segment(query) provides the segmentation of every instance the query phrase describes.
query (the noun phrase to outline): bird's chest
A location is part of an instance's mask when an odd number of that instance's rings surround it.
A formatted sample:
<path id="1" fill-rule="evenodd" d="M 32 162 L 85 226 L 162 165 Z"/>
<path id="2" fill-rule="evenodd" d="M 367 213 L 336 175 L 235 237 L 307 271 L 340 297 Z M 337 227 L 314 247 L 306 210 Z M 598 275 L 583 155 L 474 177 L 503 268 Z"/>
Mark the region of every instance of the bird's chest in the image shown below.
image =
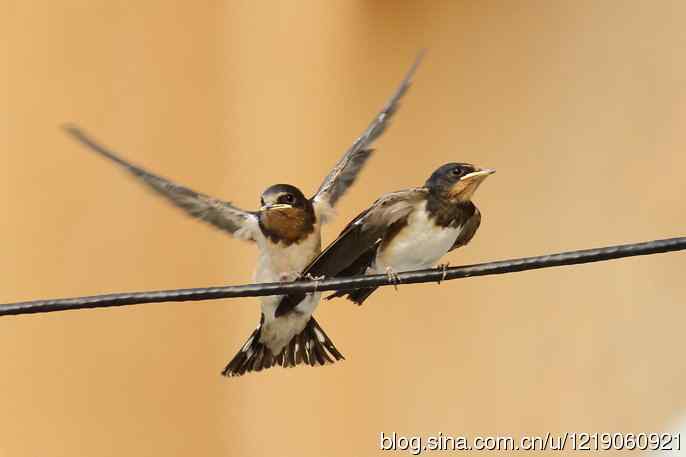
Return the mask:
<path id="1" fill-rule="evenodd" d="M 381 246 L 377 255 L 374 267 L 378 272 L 384 272 L 388 266 L 396 271 L 404 271 L 431 267 L 436 264 L 441 257 L 449 251 L 454 244 L 462 227 L 447 227 L 437 226 L 422 206 L 411 213 L 405 226 L 387 243 Z"/>
<path id="2" fill-rule="evenodd" d="M 308 237 L 298 242 L 288 245 L 281 243 L 273 243 L 270 239 L 266 238 L 261 242 L 260 256 L 255 274 L 255 281 L 262 282 L 289 281 L 297 278 L 300 273 L 321 250 L 321 240 L 318 226 Z"/>

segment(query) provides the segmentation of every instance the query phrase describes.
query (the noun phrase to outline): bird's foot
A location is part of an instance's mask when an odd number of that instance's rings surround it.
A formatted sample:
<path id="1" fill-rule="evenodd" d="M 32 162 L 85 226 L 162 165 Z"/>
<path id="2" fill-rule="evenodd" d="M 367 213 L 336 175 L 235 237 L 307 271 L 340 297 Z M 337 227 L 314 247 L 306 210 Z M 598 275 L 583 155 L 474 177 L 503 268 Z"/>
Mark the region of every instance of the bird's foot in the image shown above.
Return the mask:
<path id="1" fill-rule="evenodd" d="M 324 275 L 319 276 L 315 276 L 309 273 L 305 273 L 307 274 L 301 276 L 301 278 L 304 278 L 309 280 L 314 281 L 314 291 L 316 294 L 318 287 L 318 281 L 325 279 Z"/>
<path id="2" fill-rule="evenodd" d="M 397 291 L 398 289 L 398 284 L 400 284 L 400 280 L 398 274 L 390 267 L 386 267 L 386 272 L 389 282 L 393 285 L 395 290 Z"/>
<path id="3" fill-rule="evenodd" d="M 319 276 L 315 276 L 309 273 L 307 273 L 301 276 L 301 278 L 303 278 L 314 281 L 323 279 L 326 277 L 323 275 Z"/>
<path id="4" fill-rule="evenodd" d="M 447 271 L 448 267 L 450 266 L 450 262 L 446 262 L 446 263 L 437 265 L 437 268 L 441 269 L 443 274 L 442 275 L 441 279 L 438 280 L 438 284 L 439 284 L 446 279 Z"/>

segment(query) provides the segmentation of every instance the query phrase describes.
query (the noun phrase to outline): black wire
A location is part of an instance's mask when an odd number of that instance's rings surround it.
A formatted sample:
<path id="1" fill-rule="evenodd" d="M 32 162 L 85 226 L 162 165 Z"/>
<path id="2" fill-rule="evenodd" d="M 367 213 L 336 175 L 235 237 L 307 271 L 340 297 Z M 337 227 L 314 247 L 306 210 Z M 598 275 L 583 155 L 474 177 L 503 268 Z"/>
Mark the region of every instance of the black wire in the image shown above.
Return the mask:
<path id="1" fill-rule="evenodd" d="M 150 303 L 192 301 L 239 297 L 248 297 L 285 294 L 297 292 L 344 290 L 392 285 L 392 280 L 386 275 L 372 275 L 340 278 L 324 279 L 318 281 L 304 280 L 287 283 L 270 283 L 143 292 L 121 293 L 61 299 L 52 299 L 13 303 L 0 305 L 0 316 L 49 312 L 67 310 L 120 306 Z M 399 282 L 403 284 L 433 282 L 478 276 L 493 275 L 537 269 L 603 261 L 627 257 L 677 251 L 686 249 L 686 237 L 675 238 L 585 250 L 581 250 L 541 256 L 499 261 L 442 269 L 435 269 L 398 273 Z"/>

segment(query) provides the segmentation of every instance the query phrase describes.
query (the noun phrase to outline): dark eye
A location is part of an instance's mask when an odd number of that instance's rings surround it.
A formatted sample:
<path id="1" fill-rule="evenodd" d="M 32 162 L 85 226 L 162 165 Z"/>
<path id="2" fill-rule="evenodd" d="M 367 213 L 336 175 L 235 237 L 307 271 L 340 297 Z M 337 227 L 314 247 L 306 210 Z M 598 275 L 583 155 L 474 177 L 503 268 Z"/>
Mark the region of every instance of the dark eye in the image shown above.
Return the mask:
<path id="1" fill-rule="evenodd" d="M 280 203 L 293 204 L 295 201 L 295 197 L 291 194 L 285 194 L 279 197 L 279 201 Z"/>
<path id="2" fill-rule="evenodd" d="M 456 167 L 451 170 L 451 174 L 456 177 L 459 177 L 463 175 L 464 174 L 464 170 L 460 167 Z"/>

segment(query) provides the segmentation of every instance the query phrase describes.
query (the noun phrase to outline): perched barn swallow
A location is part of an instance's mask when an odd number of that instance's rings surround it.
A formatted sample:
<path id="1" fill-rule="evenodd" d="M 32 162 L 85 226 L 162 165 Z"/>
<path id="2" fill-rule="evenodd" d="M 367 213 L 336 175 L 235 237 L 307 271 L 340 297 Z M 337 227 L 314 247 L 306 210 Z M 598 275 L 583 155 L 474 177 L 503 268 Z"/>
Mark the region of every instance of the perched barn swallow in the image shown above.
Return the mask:
<path id="1" fill-rule="evenodd" d="M 478 168 L 468 163 L 448 163 L 437 169 L 429 178 L 423 186 L 390 193 L 379 198 L 374 204 L 351 221 L 334 242 L 330 245 L 304 270 L 304 274 L 316 277 L 337 277 L 367 274 L 387 274 L 395 281 L 398 272 L 429 268 L 434 266 L 444 254 L 469 243 L 480 225 L 481 214 L 471 199 L 479 185 L 496 170 Z M 274 315 L 286 314 L 310 295 L 293 294 L 282 297 Z M 359 305 L 377 288 L 366 288 L 350 291 L 340 291 L 328 297 L 345 296 Z"/>
<path id="2" fill-rule="evenodd" d="M 287 184 L 277 184 L 269 187 L 261 195 L 261 208 L 257 211 L 245 211 L 227 202 L 191 190 L 150 172 L 123 159 L 117 154 L 102 146 L 76 127 L 66 127 L 67 131 L 86 146 L 121 166 L 149 187 L 192 216 L 208 223 L 240 239 L 256 242 L 260 253 L 254 277 L 256 282 L 290 281 L 298 278 L 305 267 L 321 250 L 321 225 L 332 219 L 334 206 L 353 183 L 373 151 L 370 146 L 384 131 L 410 85 L 414 73 L 421 60 L 421 53 L 394 94 L 364 132 L 353 144 L 326 177 L 314 196 L 307 198 L 297 187 Z M 279 297 L 261 297 L 261 323 L 221 374 L 228 376 L 237 376 L 249 371 L 259 371 L 275 365 L 290 366 L 305 363 L 313 366 L 333 362 L 327 353 L 339 361 L 342 356 L 311 315 L 319 302 L 319 296 L 303 301 L 289 312 L 276 317 L 275 312 Z M 295 350 L 283 351 L 289 343 Z M 293 357 L 285 356 L 286 351 Z"/>

